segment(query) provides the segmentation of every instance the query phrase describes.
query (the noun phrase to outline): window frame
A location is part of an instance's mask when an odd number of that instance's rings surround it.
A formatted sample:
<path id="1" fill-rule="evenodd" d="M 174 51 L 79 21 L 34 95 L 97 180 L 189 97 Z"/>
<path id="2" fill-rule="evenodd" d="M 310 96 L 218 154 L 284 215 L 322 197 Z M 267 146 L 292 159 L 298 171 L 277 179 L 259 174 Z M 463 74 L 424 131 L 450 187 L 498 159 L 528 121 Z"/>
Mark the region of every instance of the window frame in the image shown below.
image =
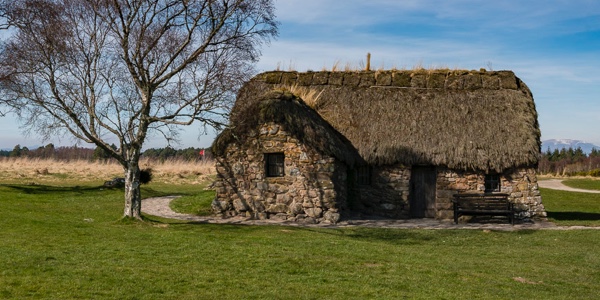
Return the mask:
<path id="1" fill-rule="evenodd" d="M 285 176 L 285 154 L 282 152 L 277 152 L 273 153 L 264 153 L 265 167 L 265 176 L 270 178 L 283 177 Z"/>
<path id="2" fill-rule="evenodd" d="M 364 186 L 373 184 L 372 183 L 372 170 L 371 166 L 365 165 L 367 166 L 360 166 L 356 168 L 356 182 L 358 185 L 362 185 Z"/>
<path id="3" fill-rule="evenodd" d="M 494 193 L 501 192 L 502 182 L 502 180 L 500 174 L 490 173 L 492 174 L 485 174 L 484 181 L 485 194 L 486 193 Z"/>

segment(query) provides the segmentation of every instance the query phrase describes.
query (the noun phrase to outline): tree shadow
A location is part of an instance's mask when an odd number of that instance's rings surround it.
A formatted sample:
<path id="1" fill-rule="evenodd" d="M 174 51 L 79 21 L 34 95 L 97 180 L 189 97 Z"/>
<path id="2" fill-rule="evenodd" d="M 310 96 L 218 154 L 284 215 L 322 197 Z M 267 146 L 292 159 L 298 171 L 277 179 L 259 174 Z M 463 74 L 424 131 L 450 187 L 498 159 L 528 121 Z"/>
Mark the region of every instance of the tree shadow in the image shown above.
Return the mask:
<path id="1" fill-rule="evenodd" d="M 547 211 L 548 218 L 560 221 L 600 221 L 600 213 L 582 212 L 571 211 L 555 212 Z"/>
<path id="2" fill-rule="evenodd" d="M 9 188 L 27 194 L 37 194 L 58 193 L 73 192 L 82 194 L 85 192 L 96 191 L 100 191 L 106 189 L 106 188 L 99 186 L 56 186 L 37 184 L 0 184 L 0 186 Z"/>
<path id="3" fill-rule="evenodd" d="M 60 193 L 68 193 L 72 192 L 80 194 L 87 192 L 114 191 L 124 191 L 124 188 L 120 187 L 90 186 L 59 186 L 39 184 L 0 184 L 0 187 L 6 187 L 20 192 L 26 194 L 37 194 Z M 142 186 L 142 194 L 143 198 L 158 197 L 177 195 L 189 195 L 189 193 L 184 193 L 162 192 L 146 186 Z"/>
<path id="4" fill-rule="evenodd" d="M 346 238 L 368 242 L 385 243 L 395 245 L 414 245 L 423 244 L 442 239 L 447 236 L 458 235 L 458 231 L 451 230 L 443 231 L 402 229 L 390 228 L 357 227 L 351 228 L 329 228 L 299 227 L 294 229 L 306 231 L 317 234 L 333 236 L 340 238 Z"/>

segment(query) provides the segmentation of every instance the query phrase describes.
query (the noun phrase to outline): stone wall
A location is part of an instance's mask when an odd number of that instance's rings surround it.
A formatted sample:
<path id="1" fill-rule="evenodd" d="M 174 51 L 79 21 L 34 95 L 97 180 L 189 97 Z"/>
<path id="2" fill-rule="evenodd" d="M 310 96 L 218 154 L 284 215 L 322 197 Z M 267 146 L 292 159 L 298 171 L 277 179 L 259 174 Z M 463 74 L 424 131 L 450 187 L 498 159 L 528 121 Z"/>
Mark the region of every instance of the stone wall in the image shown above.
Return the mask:
<path id="1" fill-rule="evenodd" d="M 342 163 L 338 162 L 332 157 L 324 156 L 302 144 L 279 125 L 272 123 L 260 126 L 257 132 L 249 132 L 251 137 L 245 145 L 229 144 L 223 157 L 217 158 L 217 178 L 215 185 L 217 195 L 212 208 L 217 214 L 225 217 L 238 216 L 260 219 L 274 218 L 306 223 L 337 222 L 346 208 L 346 195 L 347 167 Z M 265 177 L 265 153 L 275 153 L 283 152 L 285 156 L 284 177 Z"/>
<path id="2" fill-rule="evenodd" d="M 535 169 L 520 169 L 510 170 L 501 174 L 501 193 L 506 193 L 510 195 L 508 199 L 514 203 L 518 213 L 517 217 L 521 219 L 540 218 L 545 218 L 546 214 L 538 187 Z M 452 201 L 453 195 L 459 192 L 479 192 L 483 193 L 485 190 L 485 175 L 469 172 L 455 171 L 444 168 L 438 168 L 437 183 L 436 206 L 437 211 L 436 218 L 445 219 L 452 218 L 453 214 Z"/>
<path id="3" fill-rule="evenodd" d="M 391 166 L 378 166 L 372 168 L 371 177 L 371 184 L 367 185 L 361 185 L 354 183 L 350 189 L 349 200 L 349 205 L 354 212 L 360 212 L 361 214 L 381 216 L 400 219 L 409 218 L 409 204 L 408 200 L 410 179 L 410 168 L 400 165 L 395 165 Z"/>

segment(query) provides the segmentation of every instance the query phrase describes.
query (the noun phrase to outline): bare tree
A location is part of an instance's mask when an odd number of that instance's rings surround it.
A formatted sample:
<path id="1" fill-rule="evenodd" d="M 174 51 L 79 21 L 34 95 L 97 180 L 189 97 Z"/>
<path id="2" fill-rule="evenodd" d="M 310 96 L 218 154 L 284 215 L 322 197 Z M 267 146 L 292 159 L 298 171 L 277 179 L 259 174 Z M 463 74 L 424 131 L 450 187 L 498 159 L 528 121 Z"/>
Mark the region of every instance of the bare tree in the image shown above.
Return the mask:
<path id="1" fill-rule="evenodd" d="M 252 65 L 260 54 L 258 49 L 278 33 L 271 0 L 4 0 L 0 4 L 0 16 L 4 21 L 0 28 L 8 29 L 10 36 L 0 48 L 0 101 L 17 111 L 27 128 L 45 138 L 66 133 L 86 142 L 95 144 L 120 162 L 123 167 L 126 181 L 124 217 L 140 218 L 141 200 L 139 181 L 140 172 L 139 161 L 141 149 L 149 134 L 160 134 L 169 141 L 177 138 L 177 126 L 195 123 L 218 128 L 224 124 L 235 92 L 243 81 L 248 79 L 253 71 Z M 117 143 L 118 149 L 111 147 L 111 143 Z"/>

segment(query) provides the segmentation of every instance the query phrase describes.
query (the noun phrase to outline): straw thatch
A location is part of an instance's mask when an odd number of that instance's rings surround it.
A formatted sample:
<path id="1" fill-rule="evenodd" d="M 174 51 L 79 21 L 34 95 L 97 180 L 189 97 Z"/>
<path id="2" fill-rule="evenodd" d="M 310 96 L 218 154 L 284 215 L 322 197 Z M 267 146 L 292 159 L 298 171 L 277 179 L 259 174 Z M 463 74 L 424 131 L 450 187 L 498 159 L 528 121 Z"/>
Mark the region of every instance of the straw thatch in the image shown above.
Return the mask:
<path id="1" fill-rule="evenodd" d="M 335 157 L 348 165 L 352 166 L 359 161 L 362 161 L 356 150 L 352 146 L 348 140 L 344 137 L 299 98 L 289 92 L 279 90 L 268 92 L 250 103 L 242 110 L 235 110 L 230 119 L 231 126 L 217 137 L 213 145 L 213 152 L 217 155 L 223 155 L 226 147 L 231 143 L 244 144 L 250 138 L 256 134 L 256 129 L 262 124 L 273 122 L 283 126 L 285 130 L 302 143 L 324 154 Z"/>
<path id="2" fill-rule="evenodd" d="M 313 105 L 318 114 L 349 140 L 368 163 L 379 165 L 400 163 L 406 165 L 436 165 L 465 170 L 500 171 L 516 167 L 535 166 L 538 160 L 540 147 L 540 133 L 534 101 L 528 88 L 511 72 L 455 72 L 438 71 L 416 74 L 410 71 L 386 72 L 318 72 L 314 73 L 278 72 L 264 73 L 256 77 L 243 88 L 233 109 L 231 122 L 235 126 L 253 115 L 245 112 L 260 98 L 256 96 L 285 84 L 297 84 L 315 90 L 319 97 Z M 270 118 L 279 118 L 290 124 L 299 122 L 306 117 L 291 109 L 283 111 L 274 111 Z M 310 141 L 328 140 L 332 133 L 327 136 L 320 136 L 321 132 L 313 131 Z M 319 147 L 330 149 L 335 143 Z"/>

